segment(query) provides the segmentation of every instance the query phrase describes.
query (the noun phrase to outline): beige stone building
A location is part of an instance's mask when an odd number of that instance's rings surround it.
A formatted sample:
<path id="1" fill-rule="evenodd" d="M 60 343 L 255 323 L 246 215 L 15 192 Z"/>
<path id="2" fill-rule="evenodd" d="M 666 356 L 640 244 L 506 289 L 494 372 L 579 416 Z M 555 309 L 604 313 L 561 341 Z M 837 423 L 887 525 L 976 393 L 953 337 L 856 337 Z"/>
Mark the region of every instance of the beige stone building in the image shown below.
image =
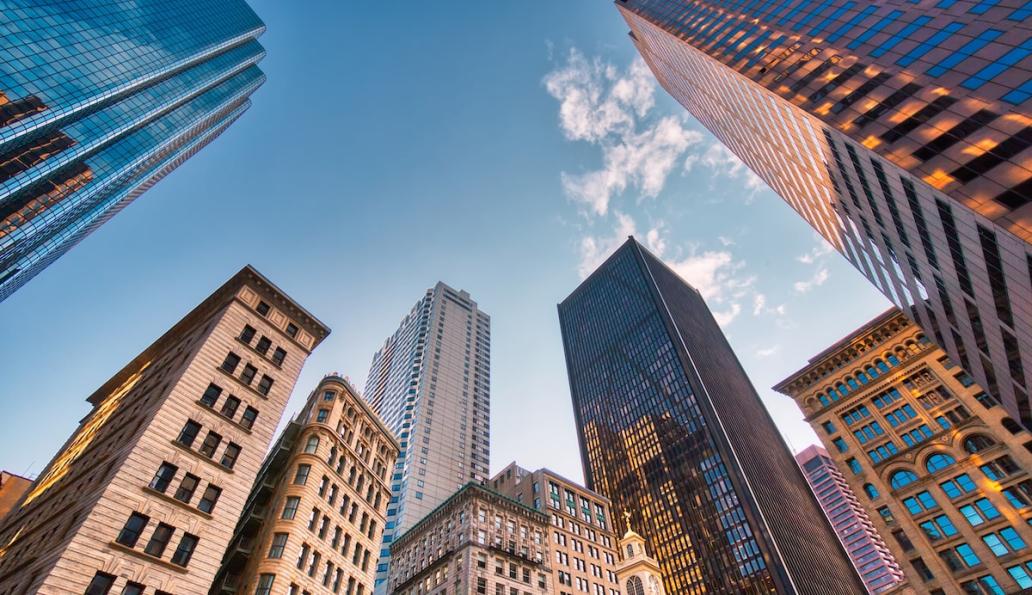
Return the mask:
<path id="1" fill-rule="evenodd" d="M 4 517 L 15 505 L 20 498 L 29 488 L 32 482 L 30 479 L 19 476 L 6 471 L 0 471 L 0 523 Z"/>
<path id="2" fill-rule="evenodd" d="M 249 265 L 231 278 L 89 397 L 92 409 L 19 503 L 20 509 L 5 518 L 0 529 L 0 594 L 162 594 L 191 595 L 208 591 L 298 375 L 307 357 L 330 330 Z"/>
<path id="3" fill-rule="evenodd" d="M 390 490 L 388 475 L 399 452 L 398 442 L 345 378 L 331 373 L 313 390 L 301 412 L 289 423 L 269 454 L 257 478 L 218 575 L 210 592 L 216 594 L 294 595 L 339 593 L 365 595 L 372 592 L 376 561 L 380 551 Z"/>
<path id="4" fill-rule="evenodd" d="M 434 595 L 455 594 L 526 595 L 554 593 L 551 580 L 548 516 L 479 484 L 471 482 L 464 486 L 391 544 L 391 563 L 388 592 L 397 595 Z"/>
<path id="5" fill-rule="evenodd" d="M 498 473 L 490 482 L 492 488 L 502 494 L 549 515 L 551 527 L 550 543 L 553 590 L 558 595 L 572 595 L 576 593 L 590 593 L 594 595 L 619 595 L 619 585 L 615 569 L 618 562 L 617 540 L 612 521 L 610 502 L 607 498 L 547 469 L 529 471 L 520 467 L 514 462 Z"/>
<path id="6" fill-rule="evenodd" d="M 960 593 L 1003 594 L 1032 587 L 1032 436 L 924 335 L 922 331 L 896 310 L 889 310 L 809 361 L 808 365 L 774 387 L 795 399 L 870 516 L 908 578 L 905 591 L 940 595 Z"/>
<path id="7" fill-rule="evenodd" d="M 640 535 L 630 528 L 630 513 L 625 513 L 627 531 L 619 541 L 620 561 L 616 567 L 619 582 L 624 588 L 624 595 L 665 595 L 662 579 L 662 574 L 657 560 L 649 555 L 646 546 L 646 540 Z"/>

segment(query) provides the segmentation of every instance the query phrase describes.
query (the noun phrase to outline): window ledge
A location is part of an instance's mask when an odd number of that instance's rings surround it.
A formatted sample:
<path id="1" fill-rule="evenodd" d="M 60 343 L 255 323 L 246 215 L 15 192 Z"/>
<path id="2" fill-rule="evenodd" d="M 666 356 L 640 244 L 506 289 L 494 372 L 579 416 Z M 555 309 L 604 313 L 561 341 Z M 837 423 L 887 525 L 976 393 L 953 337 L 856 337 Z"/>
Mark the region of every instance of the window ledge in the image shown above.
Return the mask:
<path id="1" fill-rule="evenodd" d="M 229 418 L 199 399 L 196 402 L 206 410 L 217 416 L 220 420 L 227 421 L 231 423 L 238 428 L 248 434 L 252 434 L 252 430 L 244 426 L 234 419 Z"/>
<path id="2" fill-rule="evenodd" d="M 144 486 L 142 490 L 149 495 L 155 496 L 170 503 L 210 520 L 214 517 L 210 514 L 202 511 L 184 502 L 148 486 Z"/>
<path id="3" fill-rule="evenodd" d="M 171 444 L 183 451 L 188 453 L 194 457 L 211 465 L 224 472 L 232 474 L 236 472 L 232 469 L 228 468 L 190 448 L 173 439 L 174 440 L 170 440 Z"/>
<path id="4" fill-rule="evenodd" d="M 126 546 L 115 541 L 112 541 L 107 544 L 113 548 L 152 563 L 174 571 L 181 574 L 186 574 L 188 569 L 157 557 L 153 556 L 142 551 Z"/>
<path id="5" fill-rule="evenodd" d="M 266 354 L 264 354 L 256 349 L 256 348 L 249 343 L 246 342 L 238 336 L 234 338 L 242 345 L 245 346 L 248 350 L 257 355 L 265 361 L 278 369 L 282 369 L 282 363 L 277 363 L 270 357 Z"/>
<path id="6" fill-rule="evenodd" d="M 214 366 L 218 371 L 225 376 L 231 379 L 239 386 L 245 389 L 251 393 L 263 399 L 268 400 L 268 396 L 263 394 L 256 389 L 240 380 L 236 375 L 227 371 L 220 366 Z"/>

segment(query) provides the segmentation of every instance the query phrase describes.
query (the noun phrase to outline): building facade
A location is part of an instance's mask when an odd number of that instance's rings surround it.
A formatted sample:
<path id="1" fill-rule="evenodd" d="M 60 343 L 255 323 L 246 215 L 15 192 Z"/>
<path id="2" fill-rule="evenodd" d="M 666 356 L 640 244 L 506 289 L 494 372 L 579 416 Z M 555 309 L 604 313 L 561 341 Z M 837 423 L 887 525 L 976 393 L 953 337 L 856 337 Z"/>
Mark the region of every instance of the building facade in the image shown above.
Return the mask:
<path id="1" fill-rule="evenodd" d="M 765 592 L 828 594 L 862 592 L 862 584 L 832 531 L 768 413 L 699 293 L 631 238 L 559 305 L 559 314 L 587 487 L 610 497 L 616 514 L 630 513 L 653 548 L 662 570 L 665 590 L 672 594 Z"/>
<path id="2" fill-rule="evenodd" d="M 298 375 L 309 354 L 330 330 L 249 265 L 230 279 L 90 396 L 91 411 L 0 526 L 0 591 L 3 595 L 87 593 L 94 595 L 113 593 L 207 593 Z"/>
<path id="3" fill-rule="evenodd" d="M 23 494 L 29 489 L 32 483 L 30 479 L 26 478 L 4 471 L 0 471 L 0 523 L 20 499 Z"/>
<path id="4" fill-rule="evenodd" d="M 548 528 L 548 516 L 471 481 L 391 543 L 391 565 L 388 592 L 394 595 L 443 595 L 447 593 L 505 595 L 554 594 L 550 578 Z"/>
<path id="5" fill-rule="evenodd" d="M 210 593 L 214 595 L 242 593 L 261 595 L 335 593 L 362 595 L 372 593 L 376 561 L 381 545 L 390 493 L 387 474 L 391 471 L 399 449 L 397 441 L 345 378 L 331 373 L 312 391 L 303 410 L 288 424 L 262 466 Z"/>
<path id="6" fill-rule="evenodd" d="M 464 291 L 457 291 L 439 282 L 423 296 L 374 356 L 367 378 L 365 397 L 400 442 L 401 452 L 391 475 L 392 502 L 388 510 L 384 543 L 377 569 L 377 593 L 383 594 L 388 576 L 390 544 L 395 537 L 410 528 L 469 481 L 482 482 L 488 480 L 489 458 L 490 357 L 490 319 Z"/>
<path id="7" fill-rule="evenodd" d="M 1002 594 L 1032 587 L 1032 451 L 1032 436 L 925 336 L 924 332 L 896 310 L 889 310 L 809 361 L 807 365 L 774 388 L 795 399 L 874 523 L 904 571 L 910 587 L 917 592 L 934 594 L 973 593 Z"/>
<path id="8" fill-rule="evenodd" d="M 628 529 L 624 535 L 619 541 L 620 561 L 616 568 L 619 584 L 623 585 L 625 595 L 665 595 L 662 578 L 662 573 L 658 562 L 648 554 L 645 539 L 630 528 L 629 512 L 627 518 Z"/>
<path id="9" fill-rule="evenodd" d="M 630 26 L 633 41 L 661 84 L 880 290 L 1024 424 L 1032 428 L 1027 371 L 1032 369 L 1032 155 L 1032 11 L 1019 0 L 888 0 L 872 3 L 843 0 L 771 0 L 727 3 L 716 0 L 617 0 L 616 5 Z"/>
<path id="10" fill-rule="evenodd" d="M 613 526 L 608 498 L 587 489 L 547 469 L 529 471 L 520 467 L 514 462 L 495 475 L 489 484 L 493 490 L 550 516 L 551 530 L 551 577 L 553 592 L 557 595 L 572 595 L 576 593 L 590 593 L 596 595 L 619 595 L 620 589 L 615 569 L 619 559 L 617 538 Z"/>
<path id="11" fill-rule="evenodd" d="M 94 0 L 87 9 L 68 3 L 3 0 L 4 27 L 0 34 L 0 302 L 154 184 L 218 136 L 249 107 L 249 96 L 265 79 L 257 65 L 265 51 L 256 40 L 266 27 L 243 0 L 181 2 Z"/>
<path id="12" fill-rule="evenodd" d="M 864 507 L 857 498 L 825 449 L 815 445 L 811 445 L 796 455 L 796 459 L 827 518 L 860 575 L 869 594 L 887 593 L 906 581 L 904 573 L 870 519 Z"/>

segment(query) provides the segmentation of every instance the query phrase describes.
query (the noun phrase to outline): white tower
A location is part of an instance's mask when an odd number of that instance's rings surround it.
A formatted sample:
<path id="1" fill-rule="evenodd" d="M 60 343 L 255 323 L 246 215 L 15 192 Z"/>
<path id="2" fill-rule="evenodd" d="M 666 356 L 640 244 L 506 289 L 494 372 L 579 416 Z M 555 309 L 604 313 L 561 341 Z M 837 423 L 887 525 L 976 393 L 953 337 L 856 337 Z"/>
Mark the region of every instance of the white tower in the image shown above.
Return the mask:
<path id="1" fill-rule="evenodd" d="M 626 595 L 665 595 L 660 567 L 655 559 L 649 556 L 646 550 L 646 540 L 630 528 L 630 514 L 625 511 L 624 515 L 628 529 L 619 542 L 621 561 L 616 567 L 616 573 Z"/>

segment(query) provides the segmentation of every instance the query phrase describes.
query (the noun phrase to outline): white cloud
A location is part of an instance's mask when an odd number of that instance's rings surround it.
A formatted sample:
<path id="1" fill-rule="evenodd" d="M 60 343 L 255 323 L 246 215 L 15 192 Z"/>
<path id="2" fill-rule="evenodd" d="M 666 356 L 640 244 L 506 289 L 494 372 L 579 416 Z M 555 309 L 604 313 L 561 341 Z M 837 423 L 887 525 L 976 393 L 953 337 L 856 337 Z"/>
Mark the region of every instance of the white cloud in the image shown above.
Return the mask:
<path id="1" fill-rule="evenodd" d="M 735 245 L 735 241 L 731 238 L 720 234 L 717 238 L 720 243 L 725 247 Z"/>
<path id="2" fill-rule="evenodd" d="M 613 252 L 626 240 L 628 236 L 636 234 L 636 225 L 631 217 L 622 213 L 615 212 L 616 225 L 612 235 L 604 237 L 586 236 L 581 239 L 580 248 L 580 259 L 578 270 L 581 278 L 585 278 L 593 272 Z"/>
<path id="3" fill-rule="evenodd" d="M 775 306 L 767 306 L 767 295 L 760 293 L 755 293 L 753 297 L 753 316 L 759 316 L 765 314 L 770 314 L 780 317 L 785 315 L 787 311 L 786 305 L 782 304 Z"/>
<path id="4" fill-rule="evenodd" d="M 821 266 L 809 280 L 803 281 L 798 281 L 793 284 L 794 290 L 799 293 L 806 293 L 816 287 L 824 284 L 827 280 L 829 276 L 829 270 Z"/>
<path id="5" fill-rule="evenodd" d="M 756 192 L 766 187 L 765 183 L 754 173 L 733 153 L 724 145 L 718 142 L 714 142 L 708 146 L 704 152 L 688 154 L 683 163 L 683 172 L 691 172 L 697 166 L 701 166 L 710 171 L 711 180 L 723 178 L 741 181 L 745 189 L 749 191 L 745 199 L 749 202 Z"/>
<path id="6" fill-rule="evenodd" d="M 757 349 L 754 355 L 759 358 L 766 358 L 776 354 L 780 349 L 780 345 L 774 345 L 769 347 Z"/>
<path id="7" fill-rule="evenodd" d="M 741 306 L 737 303 L 733 303 L 728 310 L 722 311 L 711 310 L 714 317 L 719 326 L 724 327 L 728 325 L 737 317 L 741 310 Z"/>
<path id="8" fill-rule="evenodd" d="M 816 245 L 813 249 L 806 253 L 797 257 L 796 260 L 805 264 L 813 264 L 820 260 L 825 256 L 833 252 L 833 246 L 821 237 L 817 235 L 816 240 Z"/>

